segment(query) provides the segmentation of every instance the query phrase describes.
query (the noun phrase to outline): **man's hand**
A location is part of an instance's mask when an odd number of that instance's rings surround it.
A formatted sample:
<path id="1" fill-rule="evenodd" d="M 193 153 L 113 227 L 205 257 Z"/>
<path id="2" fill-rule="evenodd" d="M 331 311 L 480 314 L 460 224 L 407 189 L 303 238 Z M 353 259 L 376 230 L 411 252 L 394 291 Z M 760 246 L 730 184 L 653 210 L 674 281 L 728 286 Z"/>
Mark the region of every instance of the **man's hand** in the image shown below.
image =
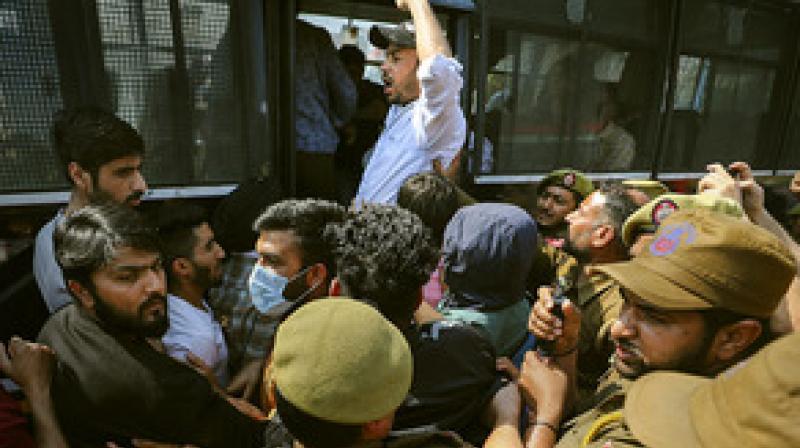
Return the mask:
<path id="1" fill-rule="evenodd" d="M 567 300 L 562 303 L 563 321 L 552 314 L 553 301 L 552 297 L 553 289 L 549 287 L 541 287 L 538 291 L 538 298 L 531 311 L 528 324 L 529 331 L 535 335 L 537 339 L 555 340 L 555 353 L 565 353 L 572 350 L 577 346 L 580 329 L 580 311 L 571 301 Z"/>
<path id="2" fill-rule="evenodd" d="M 528 406 L 532 409 L 536 409 L 536 420 L 546 422 L 558 427 L 565 407 L 569 385 L 568 375 L 551 359 L 543 357 L 534 351 L 529 351 L 526 355 L 521 371 L 519 381 L 519 387 Z"/>
<path id="3" fill-rule="evenodd" d="M 244 366 L 232 380 L 226 390 L 228 394 L 234 395 L 248 401 L 251 401 L 257 391 L 257 386 L 263 373 L 264 364 L 264 360 L 254 360 Z"/>
<path id="4" fill-rule="evenodd" d="M 797 171 L 794 175 L 789 187 L 790 191 L 800 199 L 800 171 Z"/>
<path id="5" fill-rule="evenodd" d="M 707 165 L 708 174 L 701 179 L 698 184 L 698 194 L 711 194 L 735 200 L 738 204 L 742 204 L 742 194 L 740 188 L 736 179 L 730 175 L 722 165 L 717 163 Z M 741 172 L 735 171 L 741 175 Z"/>
<path id="6" fill-rule="evenodd" d="M 751 167 L 746 162 L 733 162 L 728 169 L 735 170 L 739 175 L 738 184 L 741 191 L 742 201 L 741 203 L 746 213 L 752 220 L 760 214 L 765 212 L 764 197 L 764 188 L 756 182 L 752 173 Z"/>
<path id="7" fill-rule="evenodd" d="M 522 402 L 519 389 L 516 383 L 510 382 L 499 390 L 494 396 L 490 404 L 489 416 L 494 427 L 503 424 L 518 426 L 521 413 L 521 406 Z"/>
<path id="8" fill-rule="evenodd" d="M 29 395 L 40 392 L 49 391 L 50 383 L 52 379 L 55 362 L 55 354 L 48 346 L 23 340 L 15 336 L 8 342 L 8 349 L 0 342 L 0 369 L 4 372 Z"/>
<path id="9" fill-rule="evenodd" d="M 504 372 L 508 375 L 511 380 L 515 382 L 518 380 L 520 372 L 510 359 L 506 357 L 501 357 L 496 359 L 496 370 L 499 372 Z"/>

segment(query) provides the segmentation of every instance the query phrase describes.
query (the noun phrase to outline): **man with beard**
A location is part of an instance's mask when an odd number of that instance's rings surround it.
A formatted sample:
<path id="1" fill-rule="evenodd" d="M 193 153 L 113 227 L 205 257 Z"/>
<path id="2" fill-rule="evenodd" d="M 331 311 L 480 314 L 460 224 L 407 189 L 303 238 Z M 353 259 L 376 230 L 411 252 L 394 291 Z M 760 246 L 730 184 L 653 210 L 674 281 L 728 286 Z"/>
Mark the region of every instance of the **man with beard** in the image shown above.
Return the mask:
<path id="1" fill-rule="evenodd" d="M 579 171 L 567 168 L 553 171 L 544 178 L 537 186 L 537 196 L 534 214 L 541 235 L 548 246 L 562 247 L 567 237 L 567 215 L 575 210 L 588 195 L 594 190 L 594 186 L 590 179 Z"/>
<path id="2" fill-rule="evenodd" d="M 158 349 L 157 339 L 163 336 L 169 326 L 165 276 L 156 232 L 144 225 L 138 213 L 117 203 L 98 206 L 90 205 L 76 211 L 59 223 L 54 234 L 56 256 L 75 302 L 52 315 L 39 334 L 39 341 L 53 348 L 59 361 L 53 376 L 51 392 L 57 416 L 70 445 L 74 447 L 97 447 L 112 442 L 120 446 L 130 446 L 132 437 L 207 447 L 261 446 L 264 424 L 237 410 L 236 402 L 217 393 L 206 379 L 190 367 L 171 358 Z"/>
<path id="3" fill-rule="evenodd" d="M 56 226 L 68 216 L 91 202 L 110 201 L 138 207 L 147 186 L 141 172 L 142 159 L 144 154 L 144 143 L 138 132 L 132 127 L 112 114 L 96 108 L 79 108 L 63 112 L 56 118 L 53 129 L 54 143 L 59 162 L 72 186 L 69 202 L 66 208 L 59 211 L 54 218 L 42 227 L 36 237 L 33 261 L 33 272 L 39 288 L 48 309 L 51 313 L 72 302 L 61 271 L 56 262 L 53 246 L 53 233 Z"/>
<path id="4" fill-rule="evenodd" d="M 395 0 L 399 9 L 410 11 L 416 32 L 407 23 L 394 27 L 373 27 L 370 32 L 370 39 L 373 45 L 386 51 L 386 58 L 381 67 L 386 98 L 391 105 L 384 123 L 384 129 L 374 146 L 360 184 L 355 200 L 357 207 L 364 203 L 396 204 L 398 191 L 407 178 L 420 172 L 447 170 L 464 144 L 466 132 L 466 122 L 460 106 L 460 92 L 462 85 L 461 66 L 452 56 L 448 42 L 427 0 Z"/>
<path id="5" fill-rule="evenodd" d="M 607 264 L 595 268 L 620 283 L 625 301 L 619 317 L 610 331 L 615 345 L 613 367 L 597 391 L 593 407 L 570 421 L 562 429 L 561 422 L 570 408 L 577 354 L 571 348 L 576 344 L 581 326 L 579 308 L 568 302 L 563 308 L 563 320 L 551 314 L 552 300 L 548 295 L 534 306 L 529 327 L 537 337 L 555 341 L 556 350 L 564 355 L 547 361 L 534 353 L 527 354 L 520 378 L 523 395 L 529 404 L 536 403 L 536 414 L 532 416 L 528 444 L 538 447 L 554 446 L 559 435 L 558 447 L 643 446 L 629 430 L 622 408 L 631 381 L 649 372 L 667 370 L 713 377 L 737 364 L 765 345 L 771 337 L 769 319 L 795 276 L 796 264 L 791 252 L 776 238 L 766 231 L 740 219 L 701 209 L 676 211 L 662 223 L 654 240 L 646 252 L 628 262 Z M 521 446 L 521 440 L 510 444 L 506 439 L 505 447 Z"/>
<path id="6" fill-rule="evenodd" d="M 578 352 L 577 385 L 580 404 L 593 394 L 603 373 L 607 368 L 607 360 L 614 348 L 608 337 L 611 326 L 618 317 L 623 301 L 617 284 L 605 275 L 591 270 L 595 264 L 625 261 L 628 257 L 628 251 L 622 241 L 622 228 L 626 218 L 635 211 L 636 207 L 625 188 L 618 184 L 606 184 L 588 196 L 574 211 L 567 215 L 568 233 L 563 250 L 574 257 L 577 263 L 568 270 L 559 269 L 556 285 L 575 303 L 583 315 L 579 340 L 575 348 Z"/>
<path id="7" fill-rule="evenodd" d="M 166 202 L 160 209 L 156 220 L 161 241 L 168 283 L 168 303 L 170 327 L 162 339 L 166 352 L 175 359 L 196 363 L 195 356 L 209 369 L 218 385 L 225 387 L 228 381 L 228 349 L 221 327 L 205 299 L 208 290 L 221 283 L 222 273 L 221 263 L 226 254 L 217 242 L 207 220 L 205 211 L 200 206 L 178 202 Z"/>

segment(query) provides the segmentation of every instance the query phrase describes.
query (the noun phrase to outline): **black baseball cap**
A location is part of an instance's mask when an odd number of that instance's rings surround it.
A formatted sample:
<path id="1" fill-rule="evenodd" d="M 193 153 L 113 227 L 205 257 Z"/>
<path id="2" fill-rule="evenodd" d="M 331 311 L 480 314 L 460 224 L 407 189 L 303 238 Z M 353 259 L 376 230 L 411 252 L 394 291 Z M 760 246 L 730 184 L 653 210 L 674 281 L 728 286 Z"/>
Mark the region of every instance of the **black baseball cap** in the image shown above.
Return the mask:
<path id="1" fill-rule="evenodd" d="M 385 50 L 391 43 L 402 48 L 416 48 L 415 33 L 412 24 L 404 22 L 397 25 L 387 26 L 381 26 L 375 25 L 370 29 L 369 38 L 373 46 Z"/>

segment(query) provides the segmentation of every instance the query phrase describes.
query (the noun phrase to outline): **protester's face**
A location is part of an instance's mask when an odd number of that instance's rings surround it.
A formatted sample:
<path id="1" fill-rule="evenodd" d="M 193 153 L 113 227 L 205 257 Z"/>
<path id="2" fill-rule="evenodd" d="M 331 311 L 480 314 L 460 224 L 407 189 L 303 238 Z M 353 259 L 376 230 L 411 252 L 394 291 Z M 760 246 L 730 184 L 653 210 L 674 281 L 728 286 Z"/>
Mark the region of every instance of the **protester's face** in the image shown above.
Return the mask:
<path id="1" fill-rule="evenodd" d="M 701 314 L 696 311 L 669 311 L 653 307 L 631 292 L 623 289 L 625 301 L 618 320 L 611 326 L 611 337 L 615 345 L 614 364 L 618 373 L 627 378 L 636 378 L 650 371 L 663 370 L 672 370 L 688 373 L 701 373 L 704 369 L 710 345 L 705 339 L 705 325 Z"/>
<path id="2" fill-rule="evenodd" d="M 558 225 L 562 223 L 567 215 L 574 210 L 577 206 L 574 193 L 567 189 L 559 186 L 548 186 L 538 195 L 535 214 L 535 218 L 538 224 L 546 227 Z"/>
<path id="3" fill-rule="evenodd" d="M 640 233 L 636 238 L 634 242 L 629 249 L 629 253 L 632 258 L 638 256 L 645 251 L 650 244 L 651 244 L 655 237 L 655 233 Z"/>
<path id="4" fill-rule="evenodd" d="M 90 198 L 95 201 L 103 199 L 107 199 L 118 203 L 122 203 L 132 206 L 138 206 L 147 188 L 146 183 L 141 172 L 142 157 L 133 155 L 113 160 L 100 166 L 93 189 L 89 194 Z"/>
<path id="5" fill-rule="evenodd" d="M 579 207 L 567 215 L 565 219 L 569 225 L 568 232 L 568 238 L 566 242 L 565 250 L 576 256 L 581 261 L 586 261 L 593 243 L 594 233 L 598 226 L 603 224 L 602 219 L 606 198 L 601 192 L 594 192 L 583 201 Z"/>
<path id="6" fill-rule="evenodd" d="M 297 298 L 313 286 L 308 284 L 304 275 L 294 278 L 304 267 L 301 249 L 298 238 L 293 230 L 270 230 L 261 232 L 256 244 L 256 249 L 259 255 L 258 263 L 264 267 L 292 281 L 287 285 L 283 296 L 291 300 Z"/>
<path id="7" fill-rule="evenodd" d="M 381 66 L 385 94 L 389 103 L 395 104 L 405 104 L 418 98 L 420 93 L 419 81 L 416 75 L 416 71 L 418 64 L 416 49 L 399 48 L 394 45 L 390 45 L 386 51 L 386 58 Z"/>
<path id="8" fill-rule="evenodd" d="M 169 324 L 167 315 L 166 284 L 164 271 L 159 254 L 126 247 L 118 249 L 113 260 L 91 274 L 93 307 L 98 319 L 111 327 L 123 332 L 148 337 L 161 337 L 166 331 Z"/>
<path id="9" fill-rule="evenodd" d="M 206 222 L 194 229 L 195 239 L 192 261 L 194 268 L 194 276 L 193 281 L 204 290 L 219 285 L 222 278 L 222 261 L 225 257 L 225 253 L 221 246 L 215 241 L 213 232 Z"/>

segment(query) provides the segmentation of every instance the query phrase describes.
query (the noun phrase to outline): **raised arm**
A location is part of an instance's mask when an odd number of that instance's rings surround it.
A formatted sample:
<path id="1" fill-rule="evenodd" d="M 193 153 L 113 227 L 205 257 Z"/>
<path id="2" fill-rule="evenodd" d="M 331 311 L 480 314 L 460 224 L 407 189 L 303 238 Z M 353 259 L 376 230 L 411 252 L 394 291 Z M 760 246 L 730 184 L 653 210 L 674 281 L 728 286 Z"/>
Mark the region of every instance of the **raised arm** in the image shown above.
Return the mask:
<path id="1" fill-rule="evenodd" d="M 411 13 L 415 27 L 417 51 L 419 60 L 423 61 L 437 54 L 440 54 L 446 57 L 451 57 L 452 53 L 448 42 L 441 27 L 430 6 L 428 0 L 396 0 L 397 8 L 407 10 Z"/>

